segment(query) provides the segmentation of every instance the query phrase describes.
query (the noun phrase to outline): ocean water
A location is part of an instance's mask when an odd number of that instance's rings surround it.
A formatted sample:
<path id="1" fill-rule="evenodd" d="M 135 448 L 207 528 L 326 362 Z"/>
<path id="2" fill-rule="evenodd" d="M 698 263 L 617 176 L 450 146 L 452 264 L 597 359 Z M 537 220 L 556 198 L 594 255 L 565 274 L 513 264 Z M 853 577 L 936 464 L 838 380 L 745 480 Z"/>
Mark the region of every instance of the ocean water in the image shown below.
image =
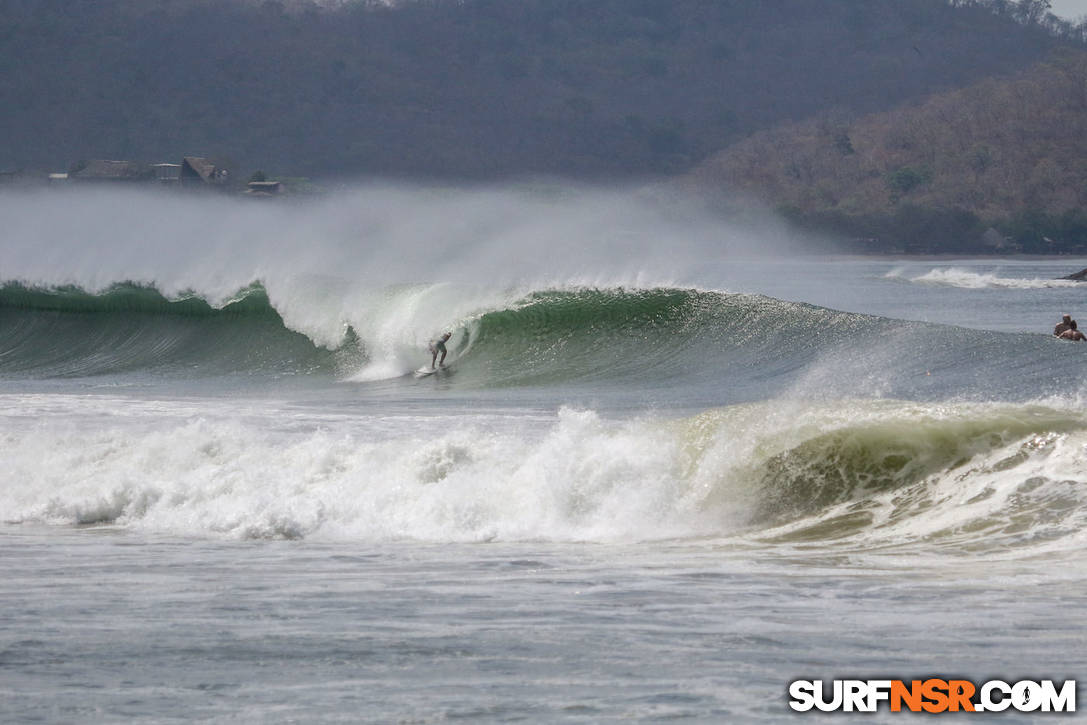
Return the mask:
<path id="1" fill-rule="evenodd" d="M 1087 259 L 891 259 L 809 254 L 816 246 L 759 212 L 731 221 L 661 189 L 602 190 L 540 183 L 508 189 L 359 185 L 315 202 L 264 204 L 195 196 L 102 191 L 0 196 L 0 573 L 0 721 L 9 722 L 778 722 L 794 718 L 786 688 L 795 679 L 875 678 L 1075 679 L 1085 672 L 1087 590 L 1087 347 L 1049 335 L 1062 312 L 1087 316 L 1087 286 L 1057 279 L 1087 266 Z M 448 368 L 421 379 L 427 341 L 450 331 Z"/>

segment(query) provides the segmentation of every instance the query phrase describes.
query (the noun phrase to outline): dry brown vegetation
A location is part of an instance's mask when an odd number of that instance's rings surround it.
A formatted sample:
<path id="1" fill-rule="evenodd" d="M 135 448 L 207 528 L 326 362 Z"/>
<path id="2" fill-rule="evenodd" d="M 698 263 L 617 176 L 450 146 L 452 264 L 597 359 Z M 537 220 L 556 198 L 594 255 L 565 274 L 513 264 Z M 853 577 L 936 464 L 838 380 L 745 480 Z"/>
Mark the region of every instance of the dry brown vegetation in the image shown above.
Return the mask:
<path id="1" fill-rule="evenodd" d="M 728 187 L 767 199 L 800 218 L 818 219 L 849 228 L 851 221 L 900 215 L 902 208 L 958 211 L 960 223 L 979 235 L 991 224 L 1010 230 L 1014 220 L 1024 216 L 1047 217 L 1059 228 L 1061 219 L 1077 219 L 1087 207 L 1087 53 L 1067 52 L 1011 78 L 986 80 L 967 88 L 937 95 L 917 104 L 856 118 L 830 113 L 809 121 L 758 133 L 714 156 L 692 174 L 699 184 Z M 864 234 L 864 224 L 853 224 L 853 230 Z"/>
<path id="2" fill-rule="evenodd" d="M 276 174 L 489 178 L 544 174 L 606 179 L 680 173 L 753 132 L 839 107 L 867 114 L 1030 66 L 1057 49 L 1082 43 L 1075 26 L 1062 30 L 1041 25 L 1019 0 L 998 12 L 995 0 L 798 0 L 425 0 L 314 2 L 292 0 L 4 0 L 0 13 L 0 168 L 60 171 L 79 159 L 165 160 L 188 155 L 223 157 Z"/>

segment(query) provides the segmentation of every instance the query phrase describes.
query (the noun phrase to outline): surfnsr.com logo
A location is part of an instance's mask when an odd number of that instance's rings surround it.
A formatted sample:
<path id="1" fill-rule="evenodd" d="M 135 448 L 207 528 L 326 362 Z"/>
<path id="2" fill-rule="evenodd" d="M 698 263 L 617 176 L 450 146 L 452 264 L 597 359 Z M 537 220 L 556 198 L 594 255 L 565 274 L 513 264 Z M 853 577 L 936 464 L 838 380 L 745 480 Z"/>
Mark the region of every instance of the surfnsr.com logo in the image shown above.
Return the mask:
<path id="1" fill-rule="evenodd" d="M 823 680 L 796 680 L 789 684 L 789 705 L 794 711 L 805 712 L 814 709 L 825 712 L 875 712 L 884 702 L 891 712 L 903 711 L 932 713 L 955 712 L 1000 712 L 1010 709 L 1021 712 L 1076 712 L 1076 680 L 1066 680 L 1059 684 L 1052 680 L 1023 680 L 1013 683 L 993 679 L 979 685 L 967 680 L 930 678 L 925 680 L 834 680 L 824 684 Z"/>

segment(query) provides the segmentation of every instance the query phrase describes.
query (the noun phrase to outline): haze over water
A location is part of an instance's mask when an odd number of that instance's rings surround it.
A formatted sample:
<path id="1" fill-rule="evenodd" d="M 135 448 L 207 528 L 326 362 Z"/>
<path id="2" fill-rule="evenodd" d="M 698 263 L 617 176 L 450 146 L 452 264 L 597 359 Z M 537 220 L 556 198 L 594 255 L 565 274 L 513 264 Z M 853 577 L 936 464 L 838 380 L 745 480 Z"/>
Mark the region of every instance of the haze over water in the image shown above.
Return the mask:
<path id="1" fill-rule="evenodd" d="M 1087 260 L 913 260 L 804 257 L 811 244 L 766 215 L 723 218 L 703 205 L 657 188 L 604 189 L 544 183 L 504 189 L 364 185 L 310 203 L 265 205 L 210 198 L 110 192 L 3 196 L 0 305 L 0 534 L 3 538 L 0 718 L 6 721 L 503 721 L 780 721 L 790 716 L 785 694 L 790 680 L 952 674 L 978 681 L 1077 677 L 1083 664 L 1087 503 L 1086 346 L 1055 340 L 1049 333 L 1062 312 L 1084 315 L 1082 286 L 1054 279 L 1087 266 Z M 417 380 L 429 339 L 451 331 L 449 369 Z"/>

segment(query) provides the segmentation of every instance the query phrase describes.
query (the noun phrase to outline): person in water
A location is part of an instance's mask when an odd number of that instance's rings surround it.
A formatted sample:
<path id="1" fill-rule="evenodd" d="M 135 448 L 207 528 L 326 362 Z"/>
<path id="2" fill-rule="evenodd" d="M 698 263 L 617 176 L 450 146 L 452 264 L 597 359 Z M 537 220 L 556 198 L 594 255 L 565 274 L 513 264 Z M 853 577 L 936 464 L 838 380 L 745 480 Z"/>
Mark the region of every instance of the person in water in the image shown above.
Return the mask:
<path id="1" fill-rule="evenodd" d="M 1059 337 L 1068 330 L 1075 329 L 1076 323 L 1072 320 L 1071 315 L 1066 313 L 1062 316 L 1062 321 L 1055 326 L 1053 335 Z"/>
<path id="2" fill-rule="evenodd" d="M 1062 332 L 1058 337 L 1061 339 L 1076 341 L 1087 341 L 1087 337 L 1082 332 L 1078 331 L 1076 321 L 1072 320 L 1070 324 L 1070 328 Z"/>
<path id="3" fill-rule="evenodd" d="M 432 355 L 432 369 L 436 369 L 436 361 L 438 365 L 444 365 L 444 361 L 447 355 L 446 342 L 451 337 L 451 333 L 446 332 L 437 340 L 430 343 L 428 348 Z M 440 351 L 440 360 L 437 359 Z"/>

